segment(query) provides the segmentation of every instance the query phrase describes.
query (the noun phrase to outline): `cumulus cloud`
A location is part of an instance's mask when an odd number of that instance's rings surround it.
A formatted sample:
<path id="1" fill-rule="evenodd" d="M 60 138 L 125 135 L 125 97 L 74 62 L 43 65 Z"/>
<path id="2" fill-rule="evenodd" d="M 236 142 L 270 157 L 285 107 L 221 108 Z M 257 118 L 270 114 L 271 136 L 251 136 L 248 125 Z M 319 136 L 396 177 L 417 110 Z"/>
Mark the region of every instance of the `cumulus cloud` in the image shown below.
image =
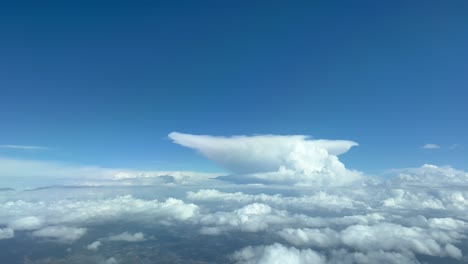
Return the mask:
<path id="1" fill-rule="evenodd" d="M 196 192 L 189 191 L 187 194 L 187 199 L 198 201 L 217 201 L 221 200 L 227 203 L 231 202 L 245 204 L 256 202 L 269 204 L 286 209 L 293 207 L 297 209 L 314 209 L 338 211 L 347 208 L 357 208 L 366 206 L 363 202 L 355 200 L 348 196 L 340 194 L 333 194 L 328 192 L 308 190 L 309 195 L 304 195 L 299 197 L 295 196 L 284 196 L 280 194 L 269 195 L 265 194 L 247 194 L 242 192 L 228 193 L 212 189 L 203 189 Z"/>
<path id="2" fill-rule="evenodd" d="M 283 224 L 288 221 L 292 220 L 288 215 L 286 211 L 274 210 L 269 206 L 261 203 L 253 203 L 238 209 L 232 212 L 218 212 L 211 214 L 207 214 L 201 217 L 200 222 L 203 225 L 208 226 L 201 229 L 201 234 L 218 234 L 226 230 L 237 230 L 249 232 L 256 232 L 266 230 L 269 226 L 277 224 Z"/>
<path id="3" fill-rule="evenodd" d="M 102 263 L 105 264 L 118 264 L 118 262 L 114 257 L 110 257 L 112 258 L 108 258 L 105 262 Z"/>
<path id="4" fill-rule="evenodd" d="M 291 247 L 289 248 L 277 243 L 269 246 L 247 247 L 234 253 L 232 257 L 236 262 L 238 264 L 272 264 L 276 263 L 280 264 L 308 264 L 312 263 L 317 264 L 326 264 L 326 258 L 322 255 L 312 250 L 308 249 L 301 250 Z"/>
<path id="5" fill-rule="evenodd" d="M 0 224 L 7 224 L 12 228 L 18 228 L 18 230 L 25 230 L 37 228 L 41 226 L 62 225 L 76 225 L 97 224 L 119 220 L 125 220 L 130 218 L 134 221 L 147 222 L 159 222 L 182 221 L 187 220 L 198 214 L 198 206 L 186 203 L 178 199 L 170 198 L 163 202 L 155 200 L 147 200 L 137 199 L 129 195 L 112 198 L 92 200 L 76 200 L 66 199 L 46 202 L 42 201 L 36 202 L 28 202 L 21 200 L 11 201 L 4 203 L 0 203 Z M 66 230 L 64 229 L 57 229 L 60 231 Z"/>
<path id="6" fill-rule="evenodd" d="M 20 219 L 15 219 L 8 224 L 9 227 L 15 230 L 34 230 L 38 229 L 43 226 L 43 222 L 38 217 L 32 216 L 26 216 L 28 217 L 18 218 Z"/>
<path id="7" fill-rule="evenodd" d="M 94 241 L 94 242 L 88 245 L 87 244 L 87 249 L 93 251 L 97 251 L 98 249 L 102 244 L 100 241 Z"/>
<path id="8" fill-rule="evenodd" d="M 10 228 L 0 228 L 0 240 L 5 239 L 9 239 L 14 237 L 14 230 Z"/>
<path id="9" fill-rule="evenodd" d="M 397 173 L 397 177 L 393 181 L 394 183 L 403 184 L 431 186 L 437 185 L 441 186 L 454 185 L 468 185 L 468 173 L 464 171 L 455 169 L 449 166 L 439 167 L 435 165 L 428 164 L 424 164 L 423 166 L 416 168 L 411 168 L 392 170 L 391 173 Z"/>
<path id="10" fill-rule="evenodd" d="M 314 140 L 302 135 L 289 136 L 267 135 L 222 137 L 203 135 L 195 135 L 173 132 L 168 135 L 174 142 L 183 146 L 195 149 L 209 159 L 236 174 L 271 182 L 290 182 L 301 185 L 341 185 L 350 183 L 360 178 L 360 173 L 346 169 L 343 163 L 339 161 L 338 156 L 347 152 L 351 147 L 359 145 L 355 142 L 344 140 Z"/>
<path id="11" fill-rule="evenodd" d="M 420 148 L 427 149 L 438 149 L 441 147 L 437 144 L 429 143 L 424 145 Z"/>
<path id="12" fill-rule="evenodd" d="M 65 242 L 69 243 L 79 239 L 80 238 L 84 235 L 86 234 L 87 230 L 86 228 L 80 228 L 64 226 L 48 226 L 33 232 L 32 235 L 36 237 L 53 239 L 61 242 Z"/>
<path id="13" fill-rule="evenodd" d="M 109 236 L 108 240 L 111 241 L 117 241 L 136 242 L 140 242 L 145 240 L 145 235 L 141 232 L 139 232 L 132 234 L 128 232 L 123 232 L 123 233 L 116 235 Z"/>
<path id="14" fill-rule="evenodd" d="M 401 253 L 412 252 L 419 254 L 434 256 L 446 256 L 459 259 L 463 256 L 461 250 L 452 244 L 464 236 L 456 232 L 445 232 L 434 228 L 425 229 L 418 227 L 405 227 L 397 224 L 389 223 L 381 223 L 372 226 L 358 225 L 352 225 L 343 230 L 338 232 L 330 229 L 294 229 L 290 228 L 280 231 L 279 235 L 289 242 L 295 245 L 306 245 L 321 248 L 333 248 L 341 245 L 352 248 L 360 252 L 396 251 Z"/>

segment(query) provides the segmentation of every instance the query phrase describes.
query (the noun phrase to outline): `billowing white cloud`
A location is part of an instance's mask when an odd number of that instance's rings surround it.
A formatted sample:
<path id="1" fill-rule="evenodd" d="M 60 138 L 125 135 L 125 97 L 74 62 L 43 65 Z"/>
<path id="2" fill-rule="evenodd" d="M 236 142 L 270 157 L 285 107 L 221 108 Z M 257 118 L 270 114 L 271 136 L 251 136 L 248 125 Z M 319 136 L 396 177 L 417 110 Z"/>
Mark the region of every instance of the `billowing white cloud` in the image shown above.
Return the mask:
<path id="1" fill-rule="evenodd" d="M 317 229 L 301 229 L 288 228 L 281 230 L 278 234 L 287 241 L 292 244 L 298 246 L 306 245 L 321 248 L 332 248 L 336 247 L 341 243 L 341 239 L 339 233 L 329 228 Z"/>
<path id="2" fill-rule="evenodd" d="M 10 228 L 0 228 L 0 240 L 5 239 L 9 239 L 14 237 L 14 230 Z"/>
<path id="3" fill-rule="evenodd" d="M 42 220 L 35 216 L 26 216 L 28 217 L 18 218 L 20 219 L 15 219 L 8 224 L 9 227 L 15 230 L 34 230 L 38 229 L 43 226 L 43 224 Z"/>
<path id="4" fill-rule="evenodd" d="M 437 185 L 441 186 L 454 185 L 468 185 L 468 173 L 464 171 L 455 169 L 449 166 L 439 167 L 435 165 L 428 164 L 424 164 L 423 166 L 416 168 L 410 168 L 394 170 L 390 171 L 399 175 L 392 181 L 401 184 L 409 185 L 432 186 Z"/>
<path id="5" fill-rule="evenodd" d="M 116 235 L 109 236 L 108 240 L 111 241 L 117 241 L 136 242 L 140 242 L 145 240 L 145 235 L 141 232 L 139 232 L 132 234 L 128 232 L 123 232 L 123 233 Z"/>
<path id="6" fill-rule="evenodd" d="M 327 263 L 326 258 L 322 255 L 312 250 L 308 249 L 301 250 L 291 247 L 289 248 L 277 243 L 267 246 L 250 247 L 250 246 L 243 249 L 234 253 L 232 257 L 236 262 L 238 264 L 307 264 L 323 264 Z"/>
<path id="7" fill-rule="evenodd" d="M 396 252 L 375 251 L 369 252 L 350 252 L 344 249 L 336 250 L 331 250 L 329 254 L 325 255 L 316 251 L 309 249 L 299 249 L 292 247 L 287 247 L 280 244 L 276 243 L 268 246 L 247 247 L 234 253 L 232 259 L 238 264 L 301 264 L 305 263 L 330 264 L 370 264 L 377 263 L 400 264 L 420 264 L 413 254 L 404 254 Z"/>
<path id="8" fill-rule="evenodd" d="M 418 227 L 405 227 L 397 224 L 387 223 L 382 223 L 371 226 L 359 225 L 352 225 L 341 231 L 335 231 L 327 228 L 323 229 L 296 229 L 288 228 L 279 232 L 279 235 L 292 244 L 299 246 L 306 245 L 321 248 L 335 248 L 341 246 L 351 247 L 360 252 L 385 251 L 394 251 L 402 253 L 409 252 L 413 252 L 419 254 L 434 256 L 446 256 L 457 259 L 462 258 L 462 251 L 451 243 L 459 242 L 463 235 L 454 231 L 441 230 L 437 228 L 432 228 L 426 229 Z"/>
<path id="9" fill-rule="evenodd" d="M 72 242 L 79 239 L 80 238 L 84 235 L 86 234 L 87 230 L 86 228 L 80 228 L 64 226 L 47 226 L 32 233 L 33 236 L 38 237 L 52 239 L 62 242 Z"/>
<path id="10" fill-rule="evenodd" d="M 238 209 L 232 212 L 218 212 L 201 216 L 200 223 L 205 226 L 201 231 L 202 234 L 218 234 L 225 230 L 238 230 L 248 232 L 256 232 L 268 229 L 270 225 L 280 224 L 284 224 L 289 221 L 294 221 L 294 219 L 288 217 L 288 213 L 286 211 L 274 210 L 268 205 L 259 203 L 253 203 Z"/>
<path id="11" fill-rule="evenodd" d="M 104 261 L 103 264 L 118 264 L 118 261 L 113 257 L 111 257 Z"/>
<path id="12" fill-rule="evenodd" d="M 94 242 L 88 245 L 87 244 L 87 249 L 93 251 L 97 251 L 98 249 L 102 244 L 100 241 L 94 241 Z"/>
<path id="13" fill-rule="evenodd" d="M 130 217 L 134 220 L 140 220 L 140 222 L 175 221 L 182 221 L 187 220 L 198 214 L 199 208 L 193 204 L 188 204 L 178 199 L 170 198 L 163 202 L 155 200 L 147 200 L 137 199 L 128 195 L 113 198 L 93 200 L 73 200 L 67 199 L 45 202 L 41 201 L 37 202 L 28 202 L 21 200 L 0 203 L 0 224 L 8 224 L 12 228 L 18 228 L 19 230 L 32 229 L 42 226 L 59 225 L 80 225 L 104 223 L 108 221 L 115 221 L 119 219 L 125 219 Z"/>
<path id="14" fill-rule="evenodd" d="M 438 149 L 441 147 L 437 144 L 429 143 L 424 145 L 420 148 L 427 149 Z"/>
<path id="15" fill-rule="evenodd" d="M 197 150 L 206 157 L 232 172 L 236 174 L 271 182 L 288 182 L 300 185 L 341 185 L 350 183 L 360 178 L 360 173 L 346 169 L 344 164 L 340 162 L 337 156 L 347 152 L 351 147 L 359 145 L 355 142 L 344 140 L 314 140 L 302 135 L 289 136 L 267 135 L 222 137 L 203 135 L 192 135 L 173 132 L 168 135 L 175 143 Z"/>
<path id="16" fill-rule="evenodd" d="M 333 194 L 322 191 L 307 191 L 311 194 L 298 197 L 294 196 L 284 196 L 280 194 L 269 195 L 261 193 L 256 195 L 250 194 L 246 194 L 242 192 L 227 193 L 212 189 L 203 189 L 196 192 L 189 191 L 187 194 L 188 199 L 200 202 L 201 201 L 217 201 L 221 200 L 226 203 L 231 202 L 246 204 L 256 202 L 269 204 L 286 209 L 286 208 L 307 209 L 339 211 L 346 208 L 351 209 L 366 206 L 363 202 L 354 200 L 348 196 L 339 194 Z"/>

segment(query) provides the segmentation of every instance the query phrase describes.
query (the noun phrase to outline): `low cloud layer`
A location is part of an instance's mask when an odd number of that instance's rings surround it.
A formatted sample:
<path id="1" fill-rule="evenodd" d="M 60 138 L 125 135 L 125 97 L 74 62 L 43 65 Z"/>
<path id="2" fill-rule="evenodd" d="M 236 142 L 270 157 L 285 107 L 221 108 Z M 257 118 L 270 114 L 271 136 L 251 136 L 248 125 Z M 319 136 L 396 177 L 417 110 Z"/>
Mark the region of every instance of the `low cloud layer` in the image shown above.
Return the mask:
<path id="1" fill-rule="evenodd" d="M 345 168 L 344 164 L 339 161 L 338 156 L 345 153 L 352 147 L 359 145 L 355 142 L 344 140 L 313 140 L 303 135 L 289 136 L 266 135 L 250 136 L 218 137 L 205 135 L 195 135 L 173 132 L 168 135 L 177 144 L 197 150 L 203 155 L 235 174 L 245 178 L 255 178 L 269 182 L 284 183 L 292 183 L 298 185 L 339 185 L 348 184 L 361 178 L 361 174 L 355 171 L 351 171 Z"/>
<path id="2" fill-rule="evenodd" d="M 35 263 L 153 263 L 157 260 L 182 263 L 293 264 L 313 263 L 326 264 L 360 264 L 379 263 L 402 264 L 441 263 L 466 263 L 468 259 L 468 172 L 451 167 L 426 164 L 419 167 L 390 170 L 387 178 L 372 178 L 348 169 L 337 158 L 357 144 L 350 141 L 312 140 L 303 136 L 263 136 L 215 137 L 171 133 L 170 137 L 178 144 L 194 149 L 233 173 L 232 178 L 247 180 L 263 180 L 265 184 L 242 184 L 213 180 L 214 175 L 188 172 L 157 172 L 108 169 L 93 167 L 87 169 L 63 164 L 0 159 L 7 167 L 1 169 L 19 172 L 14 165 L 25 165 L 29 168 L 39 168 L 42 174 L 44 170 L 53 169 L 52 176 L 69 175 L 80 171 L 87 175 L 86 182 L 97 176 L 106 179 L 105 183 L 83 187 L 56 187 L 27 191 L 7 189 L 0 191 L 0 243 L 28 241 L 62 250 L 55 262 L 48 258 L 39 260 Z M 145 179 L 165 179 L 146 186 L 134 186 L 134 183 L 147 183 Z M 29 253 L 17 249 L 18 264 Z M 108 185 L 106 181 L 113 182 L 120 186 Z M 14 256 L 16 251 L 4 251 Z"/>
<path id="3" fill-rule="evenodd" d="M 31 239 L 56 243 L 82 249 L 85 256 L 96 254 L 96 261 L 87 263 L 103 263 L 112 257 L 119 263 L 134 263 L 141 258 L 129 258 L 140 252 L 146 255 L 169 243 L 172 249 L 180 252 L 179 261 L 188 252 L 197 252 L 201 242 L 207 250 L 202 254 L 195 254 L 193 263 L 214 261 L 203 256 L 217 257 L 216 263 L 262 264 L 267 263 L 283 263 L 287 264 L 316 263 L 332 264 L 405 263 L 418 264 L 427 262 L 462 263 L 467 262 L 468 228 L 468 197 L 466 173 L 452 168 L 426 165 L 397 172 L 396 176 L 370 185 L 337 187 L 245 186 L 229 183 L 208 189 L 192 186 L 175 186 L 166 192 L 167 186 L 130 188 L 108 187 L 64 188 L 67 196 L 54 195 L 48 196 L 44 192 L 59 194 L 62 189 L 8 192 L 0 193 L 0 238 L 4 241 L 17 238 L 24 239 L 24 233 Z M 116 256 L 108 253 L 124 250 L 130 244 L 129 251 Z M 123 191 L 131 192 L 142 197 L 116 194 Z M 446 176 L 458 185 L 444 181 Z"/>
<path id="4" fill-rule="evenodd" d="M 132 169 L 118 168 L 108 168 L 96 166 L 88 166 L 76 165 L 50 161 L 19 159 L 0 157 L 0 186 L 6 186 L 15 188 L 24 189 L 54 185 L 89 185 L 93 186 L 112 185 L 144 185 L 167 184 L 193 184 L 223 175 L 219 173 L 208 173 L 188 171 L 141 171 Z"/>

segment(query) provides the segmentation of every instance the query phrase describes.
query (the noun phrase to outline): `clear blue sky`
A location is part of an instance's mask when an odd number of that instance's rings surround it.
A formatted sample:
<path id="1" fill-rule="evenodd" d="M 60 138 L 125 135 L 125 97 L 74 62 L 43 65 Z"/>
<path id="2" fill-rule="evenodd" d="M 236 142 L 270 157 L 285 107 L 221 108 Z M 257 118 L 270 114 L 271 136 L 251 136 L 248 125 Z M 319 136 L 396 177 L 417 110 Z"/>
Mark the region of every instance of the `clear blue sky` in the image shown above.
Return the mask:
<path id="1" fill-rule="evenodd" d="M 200 156 L 169 141 L 166 134 L 175 131 L 197 134 L 227 135 L 240 134 L 305 134 L 320 138 L 355 140 L 361 144 L 341 158 L 348 167 L 370 172 L 402 167 L 414 167 L 429 163 L 468 169 L 468 1 L 267 1 L 206 1 L 71 1 L 4 1 L 0 5 L 0 144 L 33 145 L 49 147 L 45 150 L 0 149 L 0 156 L 30 159 L 42 159 L 103 166 L 155 169 L 219 170 Z M 426 143 L 439 144 L 441 149 L 420 149 Z"/>

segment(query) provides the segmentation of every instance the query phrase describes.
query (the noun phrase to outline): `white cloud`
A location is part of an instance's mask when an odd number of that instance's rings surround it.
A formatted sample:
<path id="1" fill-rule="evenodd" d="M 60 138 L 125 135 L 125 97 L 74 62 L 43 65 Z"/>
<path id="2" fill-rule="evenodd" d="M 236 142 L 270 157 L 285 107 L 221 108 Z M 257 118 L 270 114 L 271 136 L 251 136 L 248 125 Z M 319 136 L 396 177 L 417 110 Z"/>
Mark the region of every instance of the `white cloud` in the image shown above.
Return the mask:
<path id="1" fill-rule="evenodd" d="M 434 256 L 446 256 L 457 259 L 462 258 L 462 251 L 452 244 L 458 241 L 464 236 L 453 230 L 442 230 L 438 227 L 425 229 L 418 227 L 405 227 L 397 224 L 389 223 L 381 223 L 372 226 L 360 225 L 352 225 L 341 231 L 335 231 L 328 228 L 322 229 L 298 229 L 288 228 L 279 232 L 280 236 L 290 243 L 297 246 L 305 245 L 322 248 L 335 248 L 341 245 L 352 248 L 360 252 L 396 251 L 401 253 L 412 252 L 419 254 Z M 456 222 L 445 219 L 442 222 L 452 224 Z M 436 219 L 435 224 L 442 221 Z"/>
<path id="2" fill-rule="evenodd" d="M 341 239 L 338 233 L 333 230 L 328 228 L 320 229 L 301 229 L 288 228 L 281 230 L 278 234 L 287 241 L 292 244 L 298 246 L 306 245 L 321 248 L 333 248 L 337 246 L 341 243 Z"/>
<path id="3" fill-rule="evenodd" d="M 432 261 L 440 257 L 448 257 L 455 263 L 466 263 L 466 247 L 468 232 L 468 192 L 466 181 L 466 172 L 448 167 L 425 165 L 418 168 L 411 168 L 396 171 L 396 178 L 377 180 L 374 184 L 337 187 L 270 186 L 253 186 L 226 184 L 216 185 L 131 187 L 59 188 L 30 191 L 0 192 L 0 233 L 0 237 L 13 237 L 15 230 L 23 230 L 28 234 L 43 233 L 43 238 L 61 241 L 73 241 L 73 238 L 63 238 L 64 232 L 46 230 L 57 226 L 69 228 L 87 228 L 86 243 L 82 247 L 99 249 L 98 243 L 89 243 L 93 241 L 106 244 L 106 250 L 118 246 L 110 238 L 90 237 L 99 234 L 92 230 L 106 224 L 106 233 L 127 241 L 145 239 L 145 234 L 123 232 L 127 230 L 144 230 L 148 235 L 162 224 L 172 235 L 197 240 L 199 234 L 220 236 L 203 240 L 231 244 L 231 237 L 236 237 L 239 248 L 244 248 L 235 253 L 234 261 L 241 263 L 285 263 L 302 263 L 310 258 L 332 264 L 343 263 L 347 264 L 394 263 L 415 264 Z M 97 263 L 105 263 L 105 259 L 96 259 Z M 143 247 L 153 241 L 138 244 Z M 220 252 L 216 254 L 229 254 L 233 252 Z M 124 193 L 133 193 L 134 195 L 120 195 Z"/>
<path id="4" fill-rule="evenodd" d="M 437 144 L 429 143 L 424 145 L 420 148 L 427 149 L 438 149 L 441 147 Z"/>
<path id="5" fill-rule="evenodd" d="M 41 228 L 43 225 L 43 221 L 37 217 L 33 216 L 26 216 L 28 217 L 18 218 L 20 219 L 15 219 L 8 224 L 9 227 L 15 230 L 35 230 Z"/>
<path id="6" fill-rule="evenodd" d="M 40 146 L 27 145 L 0 145 L 0 148 L 10 149 L 27 150 L 45 150 L 49 148 Z"/>
<path id="7" fill-rule="evenodd" d="M 267 135 L 247 136 L 219 137 L 204 135 L 193 135 L 173 132 L 168 135 L 175 143 L 198 150 L 201 154 L 232 172 L 241 175 L 266 181 L 281 182 L 285 183 L 290 182 L 301 185 L 339 185 L 348 184 L 361 178 L 360 173 L 346 169 L 344 164 L 340 162 L 337 156 L 347 152 L 351 147 L 359 145 L 355 142 L 344 140 L 314 140 L 302 135 L 289 136 Z"/>
<path id="8" fill-rule="evenodd" d="M 109 258 L 102 264 L 116 264 L 119 262 L 113 257 Z"/>
<path id="9" fill-rule="evenodd" d="M 437 185 L 441 186 L 456 185 L 468 185 L 468 173 L 464 171 L 455 169 L 449 166 L 439 167 L 434 165 L 428 164 L 424 164 L 423 166 L 416 168 L 410 168 L 394 170 L 390 171 L 393 173 L 397 173 L 399 175 L 392 181 L 395 183 L 407 185 L 413 185 L 432 186 Z"/>
<path id="10" fill-rule="evenodd" d="M 97 251 L 98 249 L 102 244 L 100 241 L 94 241 L 94 242 L 88 245 L 87 244 L 87 249 L 93 251 Z"/>
<path id="11" fill-rule="evenodd" d="M 92 200 L 78 200 L 66 199 L 54 201 L 48 201 L 28 202 L 21 200 L 11 201 L 4 203 L 0 203 L 0 224 L 10 224 L 10 227 L 21 230 L 39 226 L 39 223 L 44 226 L 57 225 L 76 225 L 97 224 L 112 221 L 123 220 L 129 218 L 135 221 L 154 223 L 158 221 L 181 221 L 188 220 L 198 214 L 199 208 L 193 204 L 188 204 L 178 199 L 170 198 L 163 202 L 155 200 L 147 200 L 137 199 L 128 195 L 113 198 Z M 34 218 L 41 219 L 38 223 Z"/>
<path id="12" fill-rule="evenodd" d="M 286 211 L 274 210 L 269 206 L 261 203 L 253 203 L 238 209 L 232 212 L 218 212 L 201 216 L 200 221 L 202 225 L 209 226 L 201 229 L 202 234 L 217 234 L 225 230 L 238 230 L 248 232 L 256 232 L 268 229 L 270 225 L 281 224 L 294 219 L 289 218 Z"/>
<path id="13" fill-rule="evenodd" d="M 333 264 L 372 264 L 376 263 L 397 264 L 421 264 L 416 258 L 414 254 L 408 253 L 403 254 L 398 252 L 375 251 L 369 252 L 349 252 L 343 248 L 339 250 L 332 250 L 330 258 L 328 263 Z"/>
<path id="14" fill-rule="evenodd" d="M 221 173 L 209 173 L 186 171 L 143 171 L 121 168 L 107 168 L 96 166 L 83 166 L 50 161 L 34 160 L 16 159 L 0 157 L 0 184 L 13 187 L 12 183 L 20 180 L 24 181 L 21 186 L 34 187 L 39 187 L 51 185 L 91 185 L 95 186 L 106 185 L 149 185 L 170 183 L 181 184 L 195 183 L 222 175 Z"/>
<path id="15" fill-rule="evenodd" d="M 86 234 L 87 230 L 86 228 L 79 228 L 64 226 L 48 226 L 33 232 L 32 235 L 36 237 L 47 238 L 56 240 L 61 242 L 65 242 L 69 243 L 79 239 L 80 238 L 84 235 Z"/>
<path id="16" fill-rule="evenodd" d="M 314 251 L 309 249 L 305 249 L 301 250 L 291 247 L 289 248 L 277 243 L 269 246 L 247 247 L 234 253 L 232 257 L 235 260 L 237 264 L 312 264 L 310 263 L 319 264 L 326 264 L 326 258 L 322 255 Z"/>
<path id="17" fill-rule="evenodd" d="M 14 237 L 14 230 L 10 228 L 0 228 L 0 240 L 5 239 L 9 239 Z"/>
<path id="18" fill-rule="evenodd" d="M 136 242 L 140 242 L 145 240 L 145 235 L 141 232 L 139 232 L 132 234 L 128 232 L 123 232 L 123 233 L 116 235 L 109 236 L 108 240 L 113 241 L 117 241 Z"/>
<path id="19" fill-rule="evenodd" d="M 447 242 L 456 242 L 457 235 L 454 237 L 447 237 L 447 233 L 441 233 L 423 229 L 416 227 L 404 227 L 399 225 L 387 223 L 383 223 L 372 226 L 367 226 L 357 225 L 349 227 L 341 232 L 342 241 L 346 245 L 362 251 L 375 251 L 382 250 L 387 251 L 394 250 L 403 252 L 410 250 L 416 253 L 434 256 L 448 256 L 454 258 L 461 258 L 462 254 L 460 250 Z M 448 241 L 443 241 L 447 238 Z"/>

